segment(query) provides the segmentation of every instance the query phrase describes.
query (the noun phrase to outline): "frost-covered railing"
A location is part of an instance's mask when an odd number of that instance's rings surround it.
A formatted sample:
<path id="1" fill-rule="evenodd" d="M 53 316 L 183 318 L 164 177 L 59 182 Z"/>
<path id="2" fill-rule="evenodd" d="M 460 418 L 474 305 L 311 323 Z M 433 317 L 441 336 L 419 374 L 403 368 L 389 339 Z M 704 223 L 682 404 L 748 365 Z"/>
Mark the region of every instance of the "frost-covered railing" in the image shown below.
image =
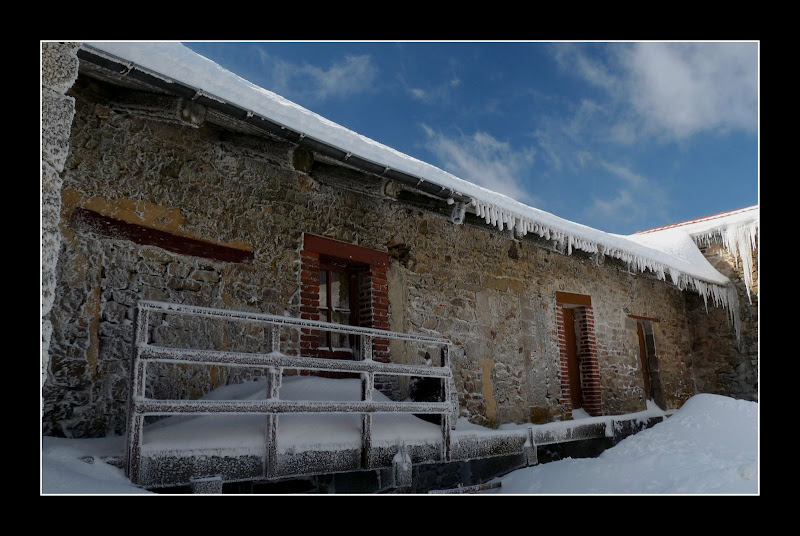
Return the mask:
<path id="1" fill-rule="evenodd" d="M 362 468 L 371 468 L 372 432 L 372 413 L 402 413 L 437 414 L 441 415 L 442 443 L 442 459 L 451 460 L 451 429 L 455 427 L 458 405 L 449 360 L 449 340 L 447 339 L 251 312 L 234 311 L 152 301 L 139 301 L 136 308 L 126 451 L 126 473 L 133 483 L 139 482 L 144 417 L 151 416 L 227 414 L 265 414 L 266 455 L 265 478 L 276 476 L 277 456 L 278 416 L 283 413 L 361 413 Z M 267 396 L 266 400 L 165 400 L 146 397 L 147 365 L 155 362 L 267 369 Z M 228 320 L 266 323 L 269 353 L 258 353 L 164 347 L 149 344 L 152 314 L 170 314 L 208 317 Z M 361 401 L 296 401 L 279 399 L 283 368 L 301 371 L 320 371 L 358 373 L 361 377 Z M 358 360 L 346 360 L 286 355 L 281 353 L 281 329 L 327 331 L 360 337 Z M 442 380 L 444 400 L 437 402 L 385 402 L 373 400 L 375 374 L 438 378 Z M 438 346 L 441 350 L 441 366 L 421 366 L 378 362 L 372 359 L 372 342 L 373 338 L 412 341 Z"/>

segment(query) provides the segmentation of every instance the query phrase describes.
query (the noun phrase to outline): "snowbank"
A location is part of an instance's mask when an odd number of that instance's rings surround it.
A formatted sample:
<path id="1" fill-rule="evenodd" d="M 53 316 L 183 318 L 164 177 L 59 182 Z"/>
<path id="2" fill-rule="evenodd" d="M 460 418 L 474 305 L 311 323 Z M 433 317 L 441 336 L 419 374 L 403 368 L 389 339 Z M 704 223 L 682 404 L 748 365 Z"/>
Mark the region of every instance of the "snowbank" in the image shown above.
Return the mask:
<path id="1" fill-rule="evenodd" d="M 516 471 L 502 478 L 502 487 L 493 493 L 538 494 L 751 494 L 758 492 L 758 404 L 715 395 L 704 394 L 693 397 L 669 419 L 624 440 L 595 459 L 567 459 Z M 147 493 L 128 482 L 121 469 L 103 462 L 103 457 L 121 457 L 124 450 L 124 438 L 117 436 L 98 439 L 69 439 L 44 437 L 42 443 L 41 492 L 47 494 L 116 494 Z M 166 446 L 165 430 L 172 429 L 171 441 L 182 438 L 190 448 L 206 433 L 217 441 L 228 434 L 241 447 L 243 438 L 248 438 L 247 429 L 228 425 L 221 429 L 213 417 L 203 416 L 166 419 L 149 427 L 149 449 Z M 294 425 L 294 432 L 281 437 L 282 451 L 312 449 L 321 436 L 327 444 L 337 438 L 345 444 L 358 436 L 357 421 L 333 428 L 322 426 L 318 415 L 294 415 L 305 418 Z M 307 399 L 327 398 L 341 394 L 351 396 L 355 382 L 304 377 L 288 378 L 283 388 L 286 394 Z M 415 435 L 439 434 L 438 427 L 410 416 L 386 415 L 401 418 L 389 423 L 384 435 L 399 436 L 412 441 Z M 227 398 L 233 395 L 260 396 L 258 381 L 244 386 L 228 386 L 211 395 Z M 478 433 L 497 434 L 496 430 L 485 429 L 460 419 L 456 432 L 474 435 Z M 259 434 L 263 437 L 263 418 L 259 418 Z M 525 425 L 508 425 L 509 433 Z M 544 426 L 564 426 L 570 423 L 552 423 Z M 614 418 L 586 416 L 587 420 Z M 358 417 L 351 415 L 340 415 L 335 417 Z"/>
<path id="2" fill-rule="evenodd" d="M 701 393 L 691 398 L 669 419 L 624 440 L 595 459 L 566 459 L 516 471 L 502 478 L 502 487 L 491 493 L 534 494 L 754 494 L 759 492 L 758 423 L 758 403 Z"/>

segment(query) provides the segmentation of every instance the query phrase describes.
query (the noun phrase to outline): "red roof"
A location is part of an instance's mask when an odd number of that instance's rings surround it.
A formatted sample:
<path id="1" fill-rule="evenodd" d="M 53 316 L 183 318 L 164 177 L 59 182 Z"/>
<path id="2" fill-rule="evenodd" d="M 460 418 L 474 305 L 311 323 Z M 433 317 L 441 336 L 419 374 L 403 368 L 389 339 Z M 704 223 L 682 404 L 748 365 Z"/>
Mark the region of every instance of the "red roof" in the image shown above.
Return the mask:
<path id="1" fill-rule="evenodd" d="M 747 207 L 724 212 L 685 221 L 671 224 L 646 230 L 639 231 L 633 234 L 642 234 L 654 232 L 701 222 L 724 218 L 734 214 L 756 209 L 758 206 L 750 206 L 752 207 Z"/>

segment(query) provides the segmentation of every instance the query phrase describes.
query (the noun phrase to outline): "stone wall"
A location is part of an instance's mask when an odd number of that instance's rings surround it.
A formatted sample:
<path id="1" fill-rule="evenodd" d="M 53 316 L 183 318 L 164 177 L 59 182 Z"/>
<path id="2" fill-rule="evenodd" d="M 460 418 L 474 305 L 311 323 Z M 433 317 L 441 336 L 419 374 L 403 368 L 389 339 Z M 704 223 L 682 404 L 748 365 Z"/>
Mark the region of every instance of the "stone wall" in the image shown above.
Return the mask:
<path id="1" fill-rule="evenodd" d="M 132 335 L 133 304 L 142 298 L 301 317 L 301 254 L 304 232 L 387 253 L 391 259 L 386 274 L 389 321 L 392 330 L 446 337 L 453 341 L 451 359 L 462 415 L 479 424 L 494 427 L 503 423 L 548 422 L 570 416 L 563 402 L 557 329 L 556 291 L 591 295 L 600 383 L 601 413 L 618 414 L 645 409 L 635 314 L 655 319 L 662 387 L 668 407 L 675 408 L 694 393 L 688 358 L 692 345 L 685 292 L 646 275 L 630 273 L 623 264 L 578 253 L 567 257 L 548 242 L 530 236 L 521 240 L 470 218 L 462 225 L 451 224 L 445 203 L 417 200 L 396 183 L 318 160 L 298 164 L 296 147 L 286 142 L 234 133 L 209 124 L 198 128 L 140 118 L 115 108 L 108 88 L 81 78 L 71 92 L 77 100 L 64 181 L 61 229 L 63 237 L 57 273 L 49 381 L 45 388 L 45 434 L 90 437 L 123 432 Z M 251 255 L 251 260 L 232 262 L 189 255 L 110 236 L 76 216 L 83 211 Z M 263 339 L 257 328 L 165 322 L 152 335 L 160 344 L 258 349 Z M 152 392 L 161 397 L 193 397 L 240 376 L 214 368 L 181 367 L 161 372 Z M 407 342 L 391 343 L 393 361 L 422 364 L 438 356 Z M 285 335 L 283 346 L 286 352 L 298 352 L 299 338 Z M 408 383 L 399 382 L 400 397 L 410 390 Z"/>
<path id="2" fill-rule="evenodd" d="M 80 43 L 42 42 L 41 46 L 42 92 L 41 97 L 42 113 L 41 136 L 42 149 L 41 162 L 41 237 L 40 241 L 41 255 L 41 385 L 44 385 L 49 364 L 49 349 L 52 331 L 52 326 L 49 315 L 53 305 L 56 282 L 55 272 L 61 237 L 58 228 L 60 207 L 61 175 L 68 152 L 70 128 L 74 113 L 74 98 L 65 95 L 76 79 L 78 72 L 77 50 Z"/>
<path id="3" fill-rule="evenodd" d="M 743 276 L 743 264 L 718 242 L 700 248 L 713 267 L 731 280 L 737 291 L 739 317 L 742 327 L 739 341 L 736 336 L 734 326 L 725 311 L 711 308 L 706 312 L 702 299 L 696 296 L 688 297 L 687 303 L 693 329 L 691 358 L 693 365 L 693 373 L 697 391 L 719 394 L 747 400 L 758 401 L 759 346 L 758 309 L 758 249 L 753 250 L 753 287 L 748 295 Z"/>

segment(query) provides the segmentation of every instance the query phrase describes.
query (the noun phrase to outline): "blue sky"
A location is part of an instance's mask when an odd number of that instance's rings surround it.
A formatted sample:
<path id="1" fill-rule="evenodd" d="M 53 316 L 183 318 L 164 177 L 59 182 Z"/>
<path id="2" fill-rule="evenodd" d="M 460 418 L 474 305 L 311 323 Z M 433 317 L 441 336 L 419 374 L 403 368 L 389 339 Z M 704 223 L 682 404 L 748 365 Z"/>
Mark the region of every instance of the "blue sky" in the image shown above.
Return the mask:
<path id="1" fill-rule="evenodd" d="M 756 204 L 759 196 L 758 129 L 759 50 L 756 42 L 695 43 L 349 42 L 186 42 L 190 48 L 251 81 L 352 130 L 466 179 L 567 219 L 610 232 L 623 234 Z"/>

